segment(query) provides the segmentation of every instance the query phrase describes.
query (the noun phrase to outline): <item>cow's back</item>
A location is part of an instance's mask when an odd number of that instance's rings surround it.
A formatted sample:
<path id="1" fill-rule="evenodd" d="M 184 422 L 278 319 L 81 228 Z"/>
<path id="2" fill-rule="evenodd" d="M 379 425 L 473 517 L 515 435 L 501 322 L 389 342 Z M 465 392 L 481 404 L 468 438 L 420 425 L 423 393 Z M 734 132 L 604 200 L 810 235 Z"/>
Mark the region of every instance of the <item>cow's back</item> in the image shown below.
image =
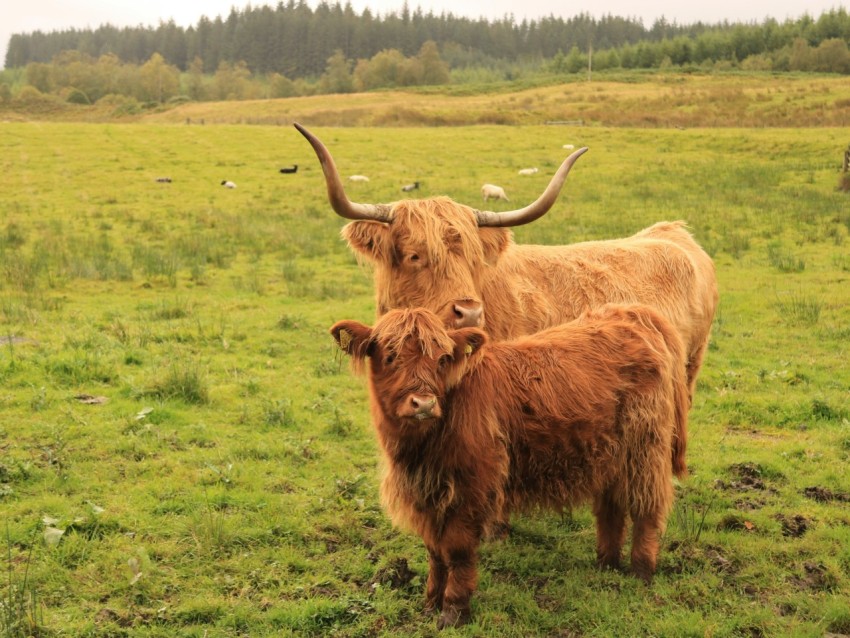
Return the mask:
<path id="1" fill-rule="evenodd" d="M 495 339 L 506 339 L 535 332 L 573 319 L 586 310 L 599 307 L 607 303 L 643 303 L 657 310 L 676 328 L 685 346 L 690 379 L 694 380 L 706 348 L 718 299 L 715 271 L 712 260 L 697 244 L 682 222 L 660 222 L 628 238 L 600 241 L 592 241 L 562 246 L 510 245 L 484 285 L 487 330 Z M 509 285 L 515 292 L 514 307 L 504 312 L 500 306 L 505 304 L 499 291 Z"/>

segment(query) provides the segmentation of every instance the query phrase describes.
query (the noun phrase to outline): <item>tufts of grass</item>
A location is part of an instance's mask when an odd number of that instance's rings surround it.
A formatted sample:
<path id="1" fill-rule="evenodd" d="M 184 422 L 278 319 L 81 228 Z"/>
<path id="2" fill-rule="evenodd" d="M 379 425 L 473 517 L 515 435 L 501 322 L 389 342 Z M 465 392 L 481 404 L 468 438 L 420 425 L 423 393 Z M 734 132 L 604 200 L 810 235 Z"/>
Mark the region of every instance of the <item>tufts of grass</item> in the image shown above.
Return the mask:
<path id="1" fill-rule="evenodd" d="M 6 566 L 5 591 L 0 589 L 0 637 L 5 638 L 27 638 L 43 635 L 43 612 L 37 589 L 30 577 L 30 569 L 33 563 L 33 552 L 35 545 L 35 536 L 29 539 L 29 549 L 26 556 L 21 557 L 23 561 L 16 561 L 13 555 L 13 544 L 7 521 L 6 530 Z M 18 573 L 14 565 L 23 562 L 23 574 Z"/>
<path id="2" fill-rule="evenodd" d="M 774 242 L 768 245 L 767 250 L 769 263 L 779 271 L 785 273 L 797 273 L 802 272 L 805 268 L 805 260 L 797 257 L 790 251 L 785 248 L 780 244 Z"/>
<path id="3" fill-rule="evenodd" d="M 282 400 L 270 401 L 265 402 L 263 406 L 263 420 L 266 425 L 273 427 L 292 427 L 297 423 L 292 409 L 291 400 L 287 399 Z"/>
<path id="4" fill-rule="evenodd" d="M 153 397 L 162 400 L 179 399 L 189 404 L 204 405 L 210 403 L 210 395 L 207 371 L 198 361 L 181 360 L 170 364 L 165 370 L 163 378 L 156 380 L 151 387 L 143 392 L 143 396 Z"/>
<path id="5" fill-rule="evenodd" d="M 823 301 L 817 296 L 800 291 L 796 291 L 777 297 L 776 307 L 781 319 L 790 325 L 799 326 L 812 326 L 817 324 L 820 318 L 823 307 Z"/>

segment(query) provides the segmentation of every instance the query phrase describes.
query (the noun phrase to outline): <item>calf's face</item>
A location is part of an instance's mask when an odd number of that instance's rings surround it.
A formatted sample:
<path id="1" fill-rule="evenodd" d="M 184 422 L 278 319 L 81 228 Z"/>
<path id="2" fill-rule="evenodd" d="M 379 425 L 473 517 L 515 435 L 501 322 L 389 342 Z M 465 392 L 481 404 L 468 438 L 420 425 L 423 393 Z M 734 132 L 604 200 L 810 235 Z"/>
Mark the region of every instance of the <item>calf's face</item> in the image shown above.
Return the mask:
<path id="1" fill-rule="evenodd" d="M 331 328 L 331 333 L 341 349 L 351 356 L 356 366 L 369 360 L 369 373 L 374 391 L 374 397 L 385 414 L 394 421 L 409 427 L 428 426 L 444 416 L 446 393 L 462 378 L 472 359 L 486 341 L 486 336 L 481 330 L 474 328 L 447 330 L 438 316 L 424 309 L 391 310 L 379 319 L 374 328 L 355 321 L 340 321 Z"/>

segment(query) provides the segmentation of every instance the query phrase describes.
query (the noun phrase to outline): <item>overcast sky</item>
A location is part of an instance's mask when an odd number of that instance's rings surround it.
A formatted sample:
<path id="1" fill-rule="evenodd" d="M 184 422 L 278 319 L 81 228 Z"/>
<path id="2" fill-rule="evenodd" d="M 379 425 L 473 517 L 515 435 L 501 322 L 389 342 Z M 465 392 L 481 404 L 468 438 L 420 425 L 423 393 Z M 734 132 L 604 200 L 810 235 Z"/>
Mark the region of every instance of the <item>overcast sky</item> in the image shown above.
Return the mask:
<path id="1" fill-rule="evenodd" d="M 451 0 L 412 0 L 407 3 L 412 10 L 419 5 L 425 13 L 432 9 L 435 14 L 451 12 L 458 16 L 499 18 L 512 13 L 517 20 L 537 18 L 553 14 L 567 18 L 584 12 L 596 17 L 608 14 L 641 19 L 648 28 L 659 16 L 680 23 L 732 21 L 760 22 L 769 16 L 781 20 L 801 17 L 805 12 L 815 18 L 828 9 L 848 6 L 850 0 L 715 0 L 711 2 L 693 3 L 682 0 L 646 0 L 639 4 L 631 0 L 573 0 L 569 3 L 550 0 L 466 0 L 461 3 Z M 226 17 L 232 6 L 242 8 L 249 3 L 230 0 L 2 0 L 0 10 L 0 64 L 4 62 L 7 44 L 12 34 L 75 28 L 94 28 L 106 23 L 116 26 L 157 25 L 159 21 L 173 19 L 176 24 L 185 27 L 196 25 L 202 14 L 214 19 L 218 15 Z M 373 13 L 382 14 L 401 10 L 404 0 L 351 0 L 351 5 L 358 14 L 368 6 Z M 277 0 L 266 2 L 254 0 L 252 6 L 277 5 Z M 319 0 L 307 0 L 314 9 Z"/>

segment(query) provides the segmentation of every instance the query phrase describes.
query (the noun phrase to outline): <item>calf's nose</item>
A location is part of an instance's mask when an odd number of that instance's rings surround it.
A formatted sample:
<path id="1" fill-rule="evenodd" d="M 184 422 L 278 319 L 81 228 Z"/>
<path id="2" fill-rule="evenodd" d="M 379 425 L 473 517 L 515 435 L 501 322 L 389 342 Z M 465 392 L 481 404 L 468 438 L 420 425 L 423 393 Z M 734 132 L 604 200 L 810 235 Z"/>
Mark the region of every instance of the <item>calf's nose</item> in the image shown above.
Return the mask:
<path id="1" fill-rule="evenodd" d="M 431 416 L 437 403 L 437 398 L 433 395 L 420 395 L 412 394 L 409 398 L 409 402 L 414 416 L 420 418 L 427 418 Z"/>
<path id="2" fill-rule="evenodd" d="M 454 327 L 458 328 L 469 327 L 480 327 L 483 313 L 483 306 L 480 302 L 472 300 L 461 300 L 455 302 L 452 307 L 452 311 L 454 316 Z"/>

